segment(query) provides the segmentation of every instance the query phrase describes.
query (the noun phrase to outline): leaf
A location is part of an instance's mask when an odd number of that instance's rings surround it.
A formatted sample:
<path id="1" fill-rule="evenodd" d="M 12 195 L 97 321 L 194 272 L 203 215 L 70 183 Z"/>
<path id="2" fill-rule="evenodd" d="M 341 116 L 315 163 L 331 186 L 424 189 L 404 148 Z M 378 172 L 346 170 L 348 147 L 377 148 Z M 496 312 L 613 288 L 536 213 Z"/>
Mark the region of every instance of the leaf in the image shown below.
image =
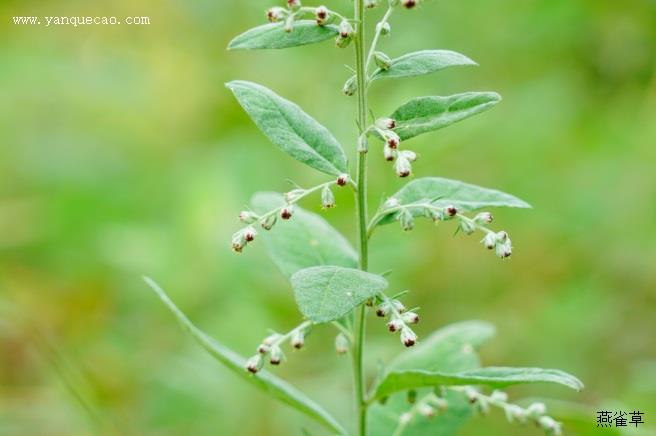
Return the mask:
<path id="1" fill-rule="evenodd" d="M 329 131 L 306 113 L 297 105 L 279 96 L 268 88 L 251 82 L 241 81 L 234 81 L 226 84 L 236 97 L 241 105 L 264 134 L 275 144 L 298 161 L 318 170 L 333 175 L 339 175 L 347 172 L 347 160 L 344 152 L 339 143 Z"/>
<path id="2" fill-rule="evenodd" d="M 412 100 L 397 109 L 390 117 L 396 121 L 395 131 L 403 141 L 416 136 L 443 128 L 487 110 L 501 101 L 501 96 L 493 92 L 469 92 L 445 97 L 437 96 L 420 97 Z"/>
<path id="3" fill-rule="evenodd" d="M 489 367 L 457 373 L 449 373 L 421 370 L 393 371 L 387 374 L 375 389 L 374 398 L 382 398 L 396 392 L 430 386 L 457 385 L 484 385 L 495 388 L 500 388 L 516 384 L 535 383 L 543 382 L 559 384 L 569 387 L 578 391 L 584 387 L 576 377 L 559 370 L 534 368 Z"/>
<path id="4" fill-rule="evenodd" d="M 455 372 L 479 368 L 479 360 L 474 350 L 494 334 L 494 328 L 489 324 L 478 321 L 471 321 L 454 324 L 440 329 L 414 347 L 400 354 L 387 368 L 404 368 L 429 367 L 437 371 Z M 448 410 L 432 420 L 419 417 L 405 427 L 401 435 L 410 436 L 455 435 L 471 416 L 471 408 L 462 395 L 448 391 L 447 398 L 449 405 Z M 384 405 L 377 403 L 370 405 L 368 420 L 372 435 L 383 436 L 392 435 L 397 427 L 401 414 L 405 413 L 411 406 L 406 400 L 406 393 L 398 393 L 391 396 Z M 433 390 L 431 389 L 418 389 L 418 398 Z"/>
<path id="5" fill-rule="evenodd" d="M 383 277 L 355 269 L 332 266 L 321 266 L 304 269 L 297 272 L 291 277 L 291 281 L 297 303 L 302 313 L 313 322 L 320 323 L 338 320 L 355 308 L 388 287 L 388 283 Z"/>
<path id="6" fill-rule="evenodd" d="M 339 31 L 337 27 L 333 25 L 318 26 L 314 20 L 302 20 L 295 23 L 292 32 L 284 32 L 285 23 L 271 23 L 253 28 L 234 38 L 228 45 L 228 50 L 276 49 L 281 49 L 317 43 L 331 38 L 337 35 Z"/>
<path id="7" fill-rule="evenodd" d="M 183 329 L 190 333 L 199 344 L 211 355 L 233 372 L 273 397 L 320 423 L 327 428 L 340 434 L 346 434 L 345 429 L 327 412 L 319 405 L 285 381 L 266 371 L 262 370 L 253 375 L 248 373 L 245 369 L 246 359 L 220 344 L 196 327 L 169 298 L 166 294 L 151 278 L 143 278 L 172 313 L 173 313 L 180 323 Z"/>
<path id="8" fill-rule="evenodd" d="M 378 69 L 372 74 L 371 81 L 386 78 L 396 78 L 418 76 L 433 73 L 448 67 L 455 66 L 460 66 L 477 65 L 477 63 L 462 54 L 453 51 L 445 50 L 424 50 L 407 54 L 393 60 L 389 69 L 386 70 Z"/>
<path id="9" fill-rule="evenodd" d="M 344 236 L 320 216 L 295 206 L 293 219 L 279 223 L 270 231 L 260 231 L 260 236 L 265 242 L 270 256 L 276 265 L 285 276 L 289 278 L 296 271 L 313 266 L 328 265 L 356 268 L 358 259 L 357 253 Z M 272 210 L 285 204 L 283 196 L 277 193 L 263 192 L 255 194 L 251 201 L 254 210 L 260 214 Z"/>
<path id="10" fill-rule="evenodd" d="M 496 190 L 484 188 L 459 181 L 435 177 L 416 179 L 408 184 L 391 197 L 398 200 L 402 206 L 419 203 L 425 203 L 437 207 L 446 207 L 452 204 L 462 212 L 469 212 L 488 207 L 498 207 L 531 208 L 529 204 L 514 196 Z M 382 225 L 395 221 L 395 211 L 382 217 L 377 224 Z M 425 210 L 421 207 L 409 207 L 409 211 L 415 216 L 424 216 Z"/>

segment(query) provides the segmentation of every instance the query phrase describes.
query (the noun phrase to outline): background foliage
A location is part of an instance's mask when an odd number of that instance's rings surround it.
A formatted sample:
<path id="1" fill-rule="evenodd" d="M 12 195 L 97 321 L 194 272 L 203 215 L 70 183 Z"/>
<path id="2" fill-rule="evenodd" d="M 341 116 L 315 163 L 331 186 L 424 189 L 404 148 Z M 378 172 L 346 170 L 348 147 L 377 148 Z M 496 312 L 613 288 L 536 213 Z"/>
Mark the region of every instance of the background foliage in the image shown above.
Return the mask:
<path id="1" fill-rule="evenodd" d="M 288 283 L 265 256 L 263 243 L 238 257 L 229 251 L 229 237 L 238 226 L 236 215 L 256 190 L 287 190 L 286 176 L 308 186 L 324 180 L 277 150 L 255 129 L 222 83 L 238 78 L 260 82 L 294 101 L 332 130 L 345 145 L 355 136 L 355 102 L 338 93 L 350 73 L 341 65 L 351 62 L 350 51 L 335 51 L 330 43 L 287 51 L 254 54 L 224 51 L 231 36 L 262 22 L 268 1 L 99 1 L 55 0 L 50 2 L 6 1 L 0 4 L 0 90 L 0 350 L 0 434 L 283 434 L 308 422 L 268 399 L 219 366 L 186 336 L 141 280 L 142 273 L 157 279 L 195 323 L 241 353 L 249 355 L 269 327 L 285 330 L 300 320 Z M 378 231 L 372 247 L 372 271 L 394 270 L 390 287 L 410 286 L 409 302 L 422 307 L 423 320 L 416 330 L 423 335 L 446 323 L 478 317 L 496 324 L 500 335 L 481 350 L 486 364 L 561 368 L 580 377 L 588 387 L 581 395 L 550 386 L 510 388 L 513 399 L 538 392 L 581 403 L 575 407 L 554 405 L 553 413 L 577 434 L 594 434 L 595 411 L 605 408 L 645 411 L 647 422 L 656 420 L 656 352 L 653 339 L 656 278 L 656 178 L 656 3 L 652 0 L 434 1 L 418 11 L 396 14 L 392 23 L 396 36 L 382 47 L 391 56 L 428 47 L 454 49 L 480 62 L 480 69 L 455 69 L 405 82 L 382 82 L 372 91 L 372 104 L 385 115 L 412 96 L 493 89 L 505 100 L 487 114 L 415 140 L 413 147 L 422 154 L 414 172 L 440 175 L 507 191 L 534 204 L 534 211 L 497 211 L 504 228 L 510 229 L 516 249 L 512 261 L 502 263 L 479 246 L 478 241 L 423 222 L 409 235 L 390 225 Z M 316 329 L 306 348 L 279 370 L 341 417 L 350 415 L 349 363 L 333 354 L 331 329 Z M 8 24 L 12 15 L 151 15 L 152 26 L 41 28 Z M 382 323 L 370 322 L 370 366 L 401 351 L 397 339 L 386 334 Z M 350 196 L 344 189 L 328 218 L 350 237 L 354 234 Z M 375 154 L 371 182 L 380 192 L 393 193 L 403 184 Z M 463 433 L 508 434 L 507 424 L 498 416 L 473 420 Z M 347 0 L 329 0 L 331 8 L 349 10 Z M 303 205 L 317 211 L 320 200 Z"/>

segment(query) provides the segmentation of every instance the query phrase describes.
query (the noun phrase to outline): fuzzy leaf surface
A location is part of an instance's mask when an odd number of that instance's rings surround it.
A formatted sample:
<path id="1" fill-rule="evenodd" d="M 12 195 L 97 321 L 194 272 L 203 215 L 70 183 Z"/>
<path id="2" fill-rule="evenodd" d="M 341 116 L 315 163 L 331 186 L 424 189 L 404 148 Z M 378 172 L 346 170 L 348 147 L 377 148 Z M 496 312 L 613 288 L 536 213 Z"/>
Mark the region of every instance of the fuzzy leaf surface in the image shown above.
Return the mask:
<path id="1" fill-rule="evenodd" d="M 419 388 L 449 385 L 483 385 L 495 388 L 501 388 L 517 384 L 536 383 L 553 383 L 563 385 L 578 391 L 584 387 L 576 377 L 562 371 L 553 369 L 530 368 L 494 367 L 488 367 L 455 373 L 449 373 L 434 371 L 418 370 L 390 371 L 377 386 L 375 390 L 374 398 L 382 398 L 396 392 Z"/>
<path id="2" fill-rule="evenodd" d="M 390 68 L 385 70 L 379 68 L 372 74 L 371 79 L 373 81 L 386 78 L 397 78 L 410 77 L 430 74 L 449 67 L 456 66 L 474 66 L 478 64 L 465 55 L 449 50 L 421 50 L 423 51 L 412 52 L 392 60 Z"/>
<path id="3" fill-rule="evenodd" d="M 311 167 L 327 174 L 338 175 L 347 172 L 347 159 L 342 147 L 332 134 L 323 126 L 307 114 L 297 105 L 281 97 L 269 89 L 261 85 L 245 81 L 235 81 L 225 84 L 233 93 L 241 105 L 259 128 L 272 142 L 295 159 Z"/>
<path id="4" fill-rule="evenodd" d="M 460 212 L 470 212 L 484 208 L 493 207 L 531 208 L 529 204 L 512 195 L 496 190 L 485 188 L 455 180 L 436 177 L 429 177 L 413 180 L 391 197 L 398 200 L 401 205 L 407 205 L 421 203 L 429 204 L 436 207 L 445 207 L 452 205 L 458 208 Z M 394 222 L 396 212 L 391 212 L 380 219 L 377 224 L 381 225 Z M 416 217 L 425 216 L 425 209 L 421 207 L 410 207 L 409 211 Z"/>
<path id="5" fill-rule="evenodd" d="M 188 332 L 207 352 L 233 372 L 240 377 L 278 400 L 299 411 L 318 422 L 330 430 L 339 434 L 346 434 L 345 430 L 333 417 L 314 401 L 282 379 L 264 370 L 252 375 L 245 370 L 246 359 L 222 345 L 196 327 L 170 299 L 162 289 L 151 279 L 145 278 L 146 283 L 148 284 L 177 319 L 184 330 Z"/>
<path id="6" fill-rule="evenodd" d="M 387 368 L 430 368 L 436 371 L 455 372 L 477 369 L 480 365 L 478 357 L 475 351 L 482 343 L 494 335 L 494 328 L 489 324 L 479 321 L 468 321 L 447 326 L 435 332 L 412 348 L 408 349 L 389 364 Z M 434 419 L 418 416 L 404 428 L 400 434 L 406 436 L 455 435 L 472 415 L 471 408 L 463 396 L 449 391 L 446 398 L 449 404 L 449 409 Z M 400 416 L 412 407 L 406 400 L 406 393 L 400 392 L 391 395 L 384 405 L 376 402 L 370 406 L 368 418 L 371 434 L 386 436 L 394 435 L 399 423 Z M 418 398 L 431 392 L 433 388 L 417 389 Z"/>
<path id="7" fill-rule="evenodd" d="M 387 288 L 388 284 L 384 278 L 378 275 L 354 269 L 334 266 L 323 266 L 304 269 L 297 272 L 291 277 L 291 281 L 297 303 L 302 314 L 317 324 L 340 319 L 368 299 Z"/>
<path id="8" fill-rule="evenodd" d="M 319 26 L 314 20 L 302 20 L 295 23 L 292 32 L 284 32 L 284 23 L 271 23 L 263 25 L 250 29 L 234 38 L 228 45 L 229 50 L 281 49 L 312 44 L 324 41 L 337 35 L 339 31 L 337 27 L 333 25 Z"/>
<path id="9" fill-rule="evenodd" d="M 416 98 L 398 108 L 390 117 L 396 121 L 395 131 L 403 141 L 422 134 L 440 129 L 485 111 L 501 101 L 501 96 L 493 92 L 469 92 L 447 96 L 429 96 Z"/>
<path id="10" fill-rule="evenodd" d="M 328 265 L 355 268 L 357 264 L 357 254 L 355 250 L 344 236 L 319 215 L 295 206 L 293 219 L 286 221 L 279 220 L 271 231 L 259 231 L 259 236 L 264 240 L 268 253 L 281 272 L 288 278 L 297 271 L 314 266 Z M 250 204 L 257 213 L 264 213 L 286 204 L 281 194 L 267 192 L 262 192 L 254 195 Z"/>

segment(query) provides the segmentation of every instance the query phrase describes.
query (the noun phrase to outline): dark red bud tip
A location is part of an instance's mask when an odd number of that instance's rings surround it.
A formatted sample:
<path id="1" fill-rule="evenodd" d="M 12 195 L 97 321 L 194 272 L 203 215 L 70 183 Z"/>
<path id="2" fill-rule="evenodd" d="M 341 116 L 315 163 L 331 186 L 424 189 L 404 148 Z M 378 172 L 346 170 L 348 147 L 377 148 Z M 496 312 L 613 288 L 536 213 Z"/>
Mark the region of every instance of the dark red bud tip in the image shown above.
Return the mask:
<path id="1" fill-rule="evenodd" d="M 386 161 L 390 161 L 388 162 L 394 161 L 394 159 L 395 159 L 393 155 L 389 155 L 386 157 Z"/>
<path id="2" fill-rule="evenodd" d="M 391 332 L 396 332 L 397 330 L 397 328 L 395 324 L 391 323 L 390 323 L 386 326 L 388 326 L 388 330 Z"/>
<path id="3" fill-rule="evenodd" d="M 282 362 L 278 359 L 271 359 L 270 362 L 273 365 L 278 365 Z"/>
<path id="4" fill-rule="evenodd" d="M 406 0 L 403 2 L 403 6 L 408 9 L 410 9 L 414 8 L 417 4 L 416 0 Z"/>
<path id="5" fill-rule="evenodd" d="M 237 253 L 241 253 L 243 249 L 243 247 L 241 245 L 237 244 L 233 244 L 232 247 L 233 251 Z"/>
<path id="6" fill-rule="evenodd" d="M 390 120 L 388 124 L 389 129 L 395 129 L 396 127 L 396 121 L 394 120 Z"/>
<path id="7" fill-rule="evenodd" d="M 450 206 L 446 208 L 446 212 L 450 217 L 454 217 L 457 213 L 458 212 L 456 207 L 452 206 Z"/>
<path id="8" fill-rule="evenodd" d="M 346 185 L 348 181 L 346 176 L 339 176 L 336 182 L 338 186 L 344 186 Z"/>
<path id="9" fill-rule="evenodd" d="M 477 397 L 475 396 L 469 396 L 468 401 L 472 404 L 473 404 L 477 402 Z"/>
<path id="10" fill-rule="evenodd" d="M 407 339 L 404 341 L 404 345 L 407 347 L 413 347 L 411 346 L 415 345 L 415 340 L 411 339 Z"/>
<path id="11" fill-rule="evenodd" d="M 258 372 L 258 368 L 254 366 L 248 366 L 247 369 L 250 373 L 255 374 Z"/>
<path id="12" fill-rule="evenodd" d="M 251 242 L 255 239 L 254 235 L 250 233 L 248 233 L 244 235 L 246 241 Z"/>
<path id="13" fill-rule="evenodd" d="M 293 346 L 296 349 L 301 349 L 303 347 L 303 343 L 297 342 L 298 343 L 294 343 Z"/>
<path id="14" fill-rule="evenodd" d="M 395 149 L 398 147 L 398 142 L 396 139 L 392 138 L 388 140 L 387 143 L 390 148 Z"/>
<path id="15" fill-rule="evenodd" d="M 386 312 L 382 309 L 377 309 L 376 314 L 379 317 L 384 317 L 386 316 Z"/>
<path id="16" fill-rule="evenodd" d="M 287 209 L 283 209 L 281 212 L 281 218 L 287 220 L 291 218 L 292 216 L 292 212 Z"/>
<path id="17" fill-rule="evenodd" d="M 404 170 L 399 173 L 399 177 L 400 177 L 404 178 L 409 176 L 410 175 L 410 171 Z"/>

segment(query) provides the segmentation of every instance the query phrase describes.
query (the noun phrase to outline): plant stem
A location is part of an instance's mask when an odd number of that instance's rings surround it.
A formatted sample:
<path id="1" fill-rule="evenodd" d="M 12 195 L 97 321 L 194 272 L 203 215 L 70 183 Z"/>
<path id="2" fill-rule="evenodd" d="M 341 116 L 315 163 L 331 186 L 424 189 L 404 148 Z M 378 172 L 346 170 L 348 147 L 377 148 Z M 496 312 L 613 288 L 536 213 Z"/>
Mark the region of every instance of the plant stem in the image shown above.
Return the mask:
<path id="1" fill-rule="evenodd" d="M 366 305 L 363 305 L 356 310 L 352 348 L 357 428 L 357 436 L 367 436 L 367 407 L 365 395 L 365 379 L 363 363 L 364 341 L 366 322 Z M 355 50 L 356 57 L 357 97 L 358 101 L 357 110 L 358 115 L 357 122 L 361 136 L 367 124 L 367 75 L 364 43 L 365 45 L 365 29 L 364 0 L 354 0 L 354 20 L 356 24 Z M 359 260 L 359 268 L 364 271 L 368 270 L 367 204 L 367 157 L 366 150 L 359 150 L 357 158 L 357 194 L 356 199 Z"/>

